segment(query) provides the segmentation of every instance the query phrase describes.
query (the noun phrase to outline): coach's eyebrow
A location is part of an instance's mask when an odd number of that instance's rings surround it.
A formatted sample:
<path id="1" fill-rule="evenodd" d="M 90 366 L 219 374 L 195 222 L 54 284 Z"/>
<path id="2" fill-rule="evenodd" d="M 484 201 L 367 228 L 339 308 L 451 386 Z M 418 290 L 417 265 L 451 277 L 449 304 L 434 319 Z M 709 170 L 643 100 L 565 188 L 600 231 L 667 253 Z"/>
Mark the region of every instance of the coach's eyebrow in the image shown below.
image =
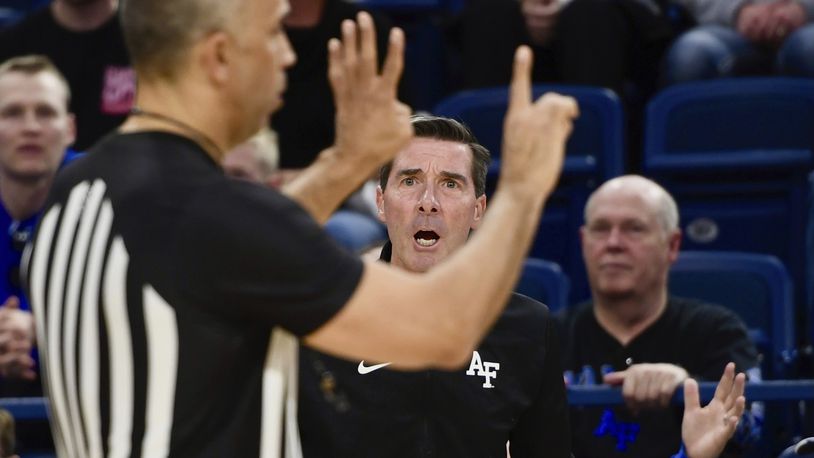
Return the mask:
<path id="1" fill-rule="evenodd" d="M 440 173 L 443 177 L 459 181 L 463 183 L 468 183 L 468 180 L 466 176 L 459 173 L 444 171 Z"/>
<path id="2" fill-rule="evenodd" d="M 410 176 L 418 175 L 422 173 L 423 171 L 419 168 L 412 168 L 408 169 L 402 169 L 398 171 L 396 175 L 397 177 Z"/>

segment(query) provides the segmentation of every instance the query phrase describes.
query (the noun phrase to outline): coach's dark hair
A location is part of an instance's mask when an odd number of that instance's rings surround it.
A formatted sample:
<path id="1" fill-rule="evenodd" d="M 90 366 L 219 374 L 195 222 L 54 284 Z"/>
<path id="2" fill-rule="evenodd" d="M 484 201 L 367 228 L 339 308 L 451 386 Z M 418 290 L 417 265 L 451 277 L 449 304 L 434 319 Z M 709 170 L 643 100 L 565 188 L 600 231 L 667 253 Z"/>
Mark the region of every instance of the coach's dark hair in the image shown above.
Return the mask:
<path id="1" fill-rule="evenodd" d="M 474 185 L 475 195 L 479 197 L 485 193 L 486 174 L 491 160 L 489 151 L 479 143 L 469 128 L 459 121 L 449 118 L 421 115 L 412 116 L 412 125 L 417 138 L 427 138 L 460 143 L 467 145 L 472 153 L 471 173 Z M 383 191 L 386 187 L 393 163 L 389 162 L 380 169 L 379 180 Z"/>
<path id="2" fill-rule="evenodd" d="M 196 40 L 214 31 L 226 29 L 234 14 L 242 9 L 244 0 L 121 0 L 120 5 L 121 23 L 126 44 L 133 64 L 140 76 L 171 78 L 175 76 L 178 69 L 185 63 L 184 56 Z"/>

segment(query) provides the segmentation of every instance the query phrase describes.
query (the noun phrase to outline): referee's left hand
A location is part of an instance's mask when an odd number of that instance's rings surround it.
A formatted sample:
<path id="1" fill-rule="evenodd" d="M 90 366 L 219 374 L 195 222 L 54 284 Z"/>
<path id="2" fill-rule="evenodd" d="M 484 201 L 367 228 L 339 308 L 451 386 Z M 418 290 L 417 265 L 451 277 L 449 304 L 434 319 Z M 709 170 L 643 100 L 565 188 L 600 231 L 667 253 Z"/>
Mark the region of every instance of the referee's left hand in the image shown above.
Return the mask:
<path id="1" fill-rule="evenodd" d="M 329 65 L 329 77 L 336 105 L 336 138 L 335 147 L 338 153 L 360 165 L 375 168 L 389 161 L 411 140 L 413 132 L 409 117 L 410 108 L 397 100 L 397 88 L 403 67 L 405 38 L 402 29 L 393 28 L 390 33 L 388 51 L 380 73 L 378 66 L 375 28 L 371 16 L 365 12 L 360 12 L 356 23 L 346 19 L 342 24 L 342 40 L 332 39 L 328 42 Z"/>

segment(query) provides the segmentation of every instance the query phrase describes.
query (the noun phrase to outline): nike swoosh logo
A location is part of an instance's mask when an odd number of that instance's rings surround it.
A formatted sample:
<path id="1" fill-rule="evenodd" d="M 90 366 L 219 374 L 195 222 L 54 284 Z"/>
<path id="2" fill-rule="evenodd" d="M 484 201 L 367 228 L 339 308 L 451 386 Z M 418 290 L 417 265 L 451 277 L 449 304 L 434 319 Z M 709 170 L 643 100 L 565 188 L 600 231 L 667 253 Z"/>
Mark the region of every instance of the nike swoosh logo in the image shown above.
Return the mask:
<path id="1" fill-rule="evenodd" d="M 390 362 L 383 363 L 370 366 L 365 366 L 364 360 L 359 363 L 357 370 L 359 374 L 365 375 L 372 372 L 387 366 L 391 364 Z"/>

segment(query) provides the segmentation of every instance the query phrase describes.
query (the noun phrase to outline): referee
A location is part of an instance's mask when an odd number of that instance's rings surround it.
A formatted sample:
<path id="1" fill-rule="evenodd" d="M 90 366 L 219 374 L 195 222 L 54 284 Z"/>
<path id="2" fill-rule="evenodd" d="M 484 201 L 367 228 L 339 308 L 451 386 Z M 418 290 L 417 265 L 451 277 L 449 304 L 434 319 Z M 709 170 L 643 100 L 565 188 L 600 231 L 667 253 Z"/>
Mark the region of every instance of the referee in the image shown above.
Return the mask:
<path id="1" fill-rule="evenodd" d="M 121 7 L 123 30 L 138 78 L 137 107 L 122 126 L 63 171 L 54 184 L 28 257 L 27 282 L 34 311 L 57 452 L 61 457 L 106 456 L 298 456 L 296 336 L 321 351 L 358 360 L 389 361 L 401 369 L 454 368 L 470 362 L 474 346 L 501 311 L 516 279 L 543 206 L 560 173 L 564 143 L 578 109 L 572 99 L 551 95 L 532 103 L 529 76 L 532 55 L 525 47 L 518 54 L 506 128 L 501 186 L 476 236 L 441 265 L 426 274 L 410 274 L 377 262 L 366 264 L 334 245 L 319 226 L 349 192 L 411 140 L 409 109 L 394 98 L 403 60 L 404 34 L 394 29 L 382 72 L 377 71 L 374 31 L 369 14 L 343 24 L 341 39 L 328 44 L 330 78 L 337 106 L 336 142 L 283 194 L 227 178 L 218 164 L 225 152 L 254 133 L 282 103 L 286 69 L 296 60 L 280 22 L 289 9 L 287 0 L 124 0 Z"/>

